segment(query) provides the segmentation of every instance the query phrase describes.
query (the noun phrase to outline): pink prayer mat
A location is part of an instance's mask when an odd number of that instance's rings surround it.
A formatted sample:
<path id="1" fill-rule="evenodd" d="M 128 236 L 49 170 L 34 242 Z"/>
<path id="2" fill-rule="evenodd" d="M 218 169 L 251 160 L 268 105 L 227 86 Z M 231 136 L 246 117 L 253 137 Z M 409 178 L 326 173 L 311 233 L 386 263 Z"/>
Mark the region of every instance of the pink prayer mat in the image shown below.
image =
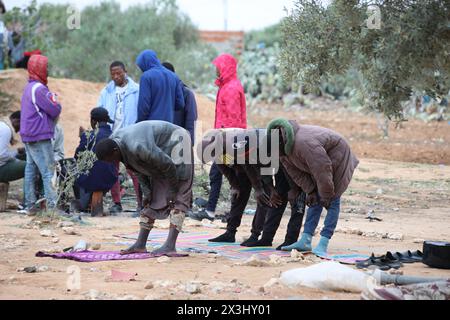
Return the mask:
<path id="1" fill-rule="evenodd" d="M 51 257 L 57 259 L 67 259 L 82 262 L 97 262 L 101 261 L 122 260 L 135 260 L 144 259 L 155 258 L 163 256 L 174 257 L 187 257 L 188 254 L 177 253 L 163 254 L 159 254 L 157 255 L 149 253 L 135 253 L 131 254 L 121 255 L 119 251 L 91 251 L 87 250 L 85 251 L 71 252 L 55 253 L 49 254 L 42 252 L 36 253 L 36 257 Z"/>

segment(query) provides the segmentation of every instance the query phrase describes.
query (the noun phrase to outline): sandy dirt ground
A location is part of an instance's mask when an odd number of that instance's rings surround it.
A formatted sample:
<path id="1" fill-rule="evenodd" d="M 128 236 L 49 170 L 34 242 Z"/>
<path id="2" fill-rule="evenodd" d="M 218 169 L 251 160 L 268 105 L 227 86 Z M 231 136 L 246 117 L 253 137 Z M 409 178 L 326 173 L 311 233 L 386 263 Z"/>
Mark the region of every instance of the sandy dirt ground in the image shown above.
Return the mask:
<path id="1" fill-rule="evenodd" d="M 132 233 L 138 230 L 138 219 L 124 216 L 98 218 L 82 217 L 86 224 L 74 226 L 81 235 L 67 235 L 55 222 L 49 224 L 45 217 L 31 218 L 12 211 L 0 213 L 0 299 L 255 299 L 360 299 L 360 294 L 303 288 L 288 288 L 278 284 L 263 287 L 269 280 L 278 277 L 282 271 L 309 266 L 319 262 L 315 259 L 266 267 L 236 266 L 236 261 L 205 254 L 192 254 L 184 258 L 173 258 L 166 262 L 159 262 L 155 259 L 128 261 L 85 263 L 34 257 L 37 251 L 47 249 L 60 249 L 74 245 L 81 239 L 91 243 L 101 243 L 101 250 L 119 250 L 125 246 L 116 244 L 115 234 Z M 325 126 L 337 130 L 347 137 L 361 162 L 355 173 L 354 178 L 342 201 L 341 215 L 336 232 L 330 244 L 330 251 L 342 253 L 383 254 L 389 251 L 422 250 L 422 240 L 449 240 L 450 220 L 450 131 L 447 123 L 427 123 L 416 120 L 410 120 L 397 129 L 391 127 L 389 140 L 382 138 L 374 115 L 353 112 L 332 101 L 325 106 L 284 109 L 279 106 L 261 106 L 248 112 L 250 126 L 261 127 L 274 117 L 283 116 L 306 123 Z M 50 83 L 60 95 L 65 107 L 61 120 L 66 133 L 66 148 L 70 151 L 78 142 L 76 135 L 80 124 L 87 126 L 88 114 L 104 84 L 92 84 L 80 81 L 51 79 Z M 450 270 L 438 270 L 418 263 L 405 265 L 400 270 L 406 275 L 450 278 Z M 214 103 L 199 95 L 199 114 L 205 128 L 210 127 L 214 117 Z M 17 93 L 25 74 L 1 74 L 0 87 Z M 81 289 L 67 291 L 68 275 L 67 271 L 70 266 L 80 267 Z M 137 273 L 136 281 L 112 282 L 108 279 L 111 270 Z M 214 228 L 195 225 L 187 218 L 185 231 L 208 231 L 214 235 L 222 233 L 224 225 L 219 224 Z M 245 215 L 236 240 L 241 241 L 250 235 L 252 215 Z M 11 184 L 10 199 L 12 207 L 20 199 L 21 182 Z M 289 216 L 287 210 L 274 242 L 274 247 L 282 242 Z M 52 238 L 40 236 L 40 231 L 50 228 L 60 240 L 55 244 Z M 40 265 L 42 272 L 24 273 L 18 269 Z M 191 294 L 186 291 L 186 285 L 191 285 L 193 280 L 201 292 Z M 17 100 L 2 108 L 1 114 L 18 108 Z M 383 221 L 370 222 L 366 217 L 370 210 Z M 166 221 L 158 223 L 158 230 L 166 230 Z M 382 237 L 388 233 L 399 240 Z M 150 280 L 154 288 L 144 289 Z M 364 235 L 352 234 L 350 230 L 357 230 Z M 223 203 L 218 207 L 227 209 L 228 203 Z M 134 209 L 132 202 L 127 209 Z"/>

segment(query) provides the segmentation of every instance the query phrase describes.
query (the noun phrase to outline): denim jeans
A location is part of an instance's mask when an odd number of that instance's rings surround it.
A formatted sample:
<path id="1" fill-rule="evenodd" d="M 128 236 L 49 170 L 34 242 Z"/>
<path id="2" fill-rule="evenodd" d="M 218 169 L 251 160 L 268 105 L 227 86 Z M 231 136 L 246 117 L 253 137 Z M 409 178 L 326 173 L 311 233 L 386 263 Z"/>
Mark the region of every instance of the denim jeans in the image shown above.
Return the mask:
<path id="1" fill-rule="evenodd" d="M 329 239 L 333 236 L 338 221 L 340 210 L 340 197 L 331 202 L 324 222 L 324 227 L 320 235 Z M 306 219 L 304 227 L 304 232 L 313 236 L 316 228 L 317 228 L 323 208 L 320 204 L 313 206 L 308 208 Z"/>
<path id="2" fill-rule="evenodd" d="M 223 176 L 221 172 L 218 168 L 216 163 L 214 162 L 211 167 L 209 175 L 210 183 L 211 190 L 210 191 L 208 202 L 206 207 L 206 211 L 207 210 L 211 212 L 215 212 L 217 204 L 219 199 L 222 183 Z"/>
<path id="3" fill-rule="evenodd" d="M 27 156 L 25 171 L 24 187 L 25 199 L 25 205 L 28 209 L 34 206 L 35 202 L 37 201 L 36 196 L 35 180 L 38 173 L 40 173 L 43 181 L 45 197 L 47 201 L 47 208 L 51 209 L 56 207 L 57 195 L 52 183 L 52 178 L 55 171 L 55 162 L 51 140 L 45 140 L 31 143 L 25 143 L 25 148 Z"/>

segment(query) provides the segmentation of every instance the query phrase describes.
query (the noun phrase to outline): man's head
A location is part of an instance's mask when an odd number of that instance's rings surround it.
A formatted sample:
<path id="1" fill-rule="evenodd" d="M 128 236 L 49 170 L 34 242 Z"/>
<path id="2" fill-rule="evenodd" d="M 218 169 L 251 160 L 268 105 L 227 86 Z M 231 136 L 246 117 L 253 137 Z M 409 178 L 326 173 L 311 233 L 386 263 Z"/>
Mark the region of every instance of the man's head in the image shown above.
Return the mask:
<path id="1" fill-rule="evenodd" d="M 110 139 L 104 139 L 96 144 L 95 152 L 97 157 L 99 160 L 111 163 L 119 161 L 121 161 L 122 158 L 120 150 L 118 145 L 114 140 Z"/>
<path id="2" fill-rule="evenodd" d="M 97 107 L 92 109 L 90 114 L 91 126 L 94 130 L 96 128 L 98 123 L 114 123 L 110 118 L 108 112 L 105 108 L 99 107 Z"/>
<path id="3" fill-rule="evenodd" d="M 111 78 L 114 82 L 116 86 L 122 87 L 127 84 L 126 83 L 127 72 L 124 63 L 120 61 L 114 61 L 110 66 L 110 72 Z"/>
<path id="4" fill-rule="evenodd" d="M 173 65 L 174 64 L 172 64 L 169 62 L 163 62 L 162 65 L 167 69 L 175 73 L 175 69 Z"/>
<path id="5" fill-rule="evenodd" d="M 12 113 L 9 118 L 14 129 L 16 133 L 20 131 L 20 122 L 21 112 L 19 111 L 15 111 L 17 112 Z"/>

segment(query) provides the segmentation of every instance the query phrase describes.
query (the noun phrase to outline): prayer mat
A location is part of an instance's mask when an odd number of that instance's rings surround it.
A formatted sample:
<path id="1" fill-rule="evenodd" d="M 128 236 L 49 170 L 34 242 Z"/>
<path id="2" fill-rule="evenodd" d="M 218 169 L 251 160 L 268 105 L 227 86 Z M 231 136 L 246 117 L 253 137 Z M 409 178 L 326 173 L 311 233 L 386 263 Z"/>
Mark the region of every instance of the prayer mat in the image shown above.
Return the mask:
<path id="1" fill-rule="evenodd" d="M 170 254 L 163 254 L 153 255 L 150 253 L 138 253 L 122 255 L 117 251 L 91 251 L 87 250 L 85 251 L 72 252 L 56 253 L 49 254 L 42 252 L 36 253 L 36 257 L 51 257 L 57 259 L 67 259 L 82 262 L 97 262 L 101 261 L 124 260 L 138 260 L 143 259 L 156 258 L 164 255 L 170 257 L 185 257 L 189 254 L 174 253 Z"/>

